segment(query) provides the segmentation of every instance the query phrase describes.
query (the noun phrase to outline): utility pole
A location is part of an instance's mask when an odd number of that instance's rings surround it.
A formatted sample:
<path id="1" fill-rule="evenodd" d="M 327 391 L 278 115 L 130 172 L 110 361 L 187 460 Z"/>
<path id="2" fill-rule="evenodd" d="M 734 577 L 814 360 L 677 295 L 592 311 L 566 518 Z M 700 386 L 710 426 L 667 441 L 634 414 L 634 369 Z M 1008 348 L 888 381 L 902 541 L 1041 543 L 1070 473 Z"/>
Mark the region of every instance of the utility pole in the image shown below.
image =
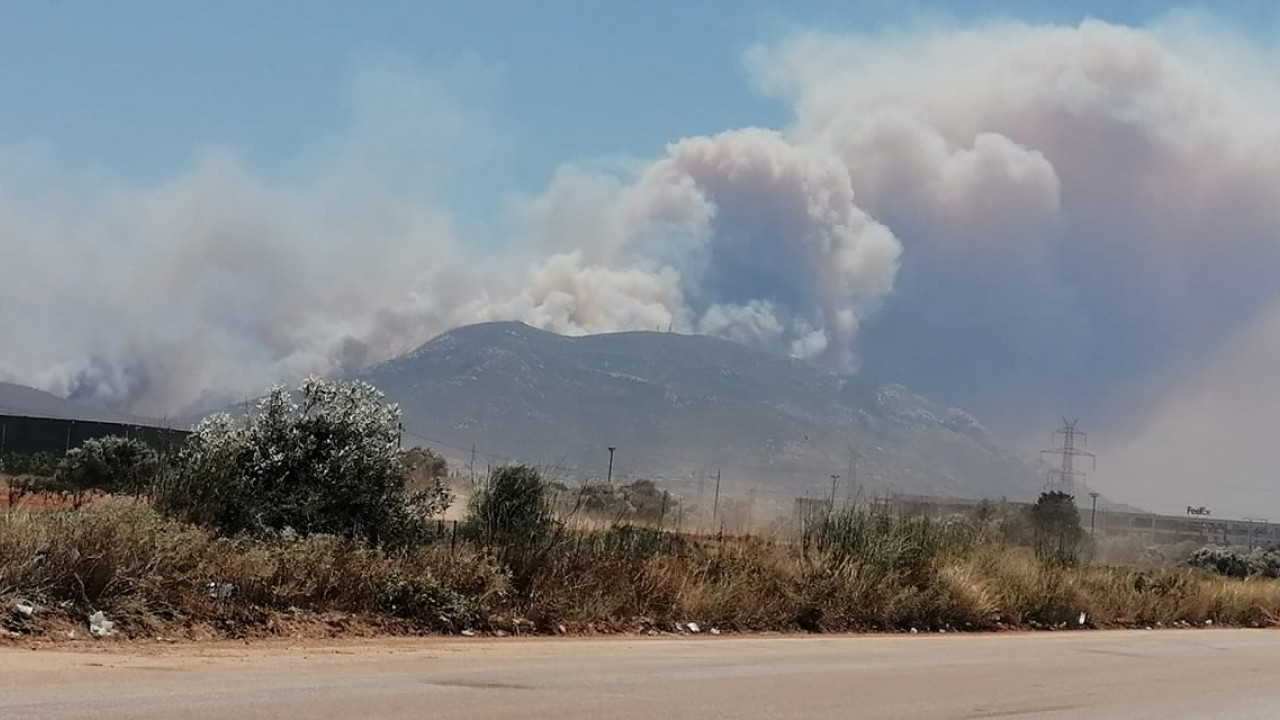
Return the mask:
<path id="1" fill-rule="evenodd" d="M 1099 492 L 1095 491 L 1089 492 L 1092 502 L 1090 525 L 1090 537 L 1093 537 L 1095 530 L 1096 522 L 1097 500 L 1100 494 Z"/>
<path id="2" fill-rule="evenodd" d="M 841 474 L 831 474 L 830 477 L 832 481 L 832 485 L 830 497 L 829 514 L 835 513 L 835 505 L 838 483 Z"/>
<path id="3" fill-rule="evenodd" d="M 607 484 L 612 487 L 612 478 L 614 455 L 617 448 L 614 446 L 608 446 L 609 460 L 607 476 L 608 475 Z"/>
<path id="4" fill-rule="evenodd" d="M 404 430 L 402 422 L 398 421 L 397 424 L 397 452 L 400 452 L 402 449 L 402 442 Z"/>
<path id="5" fill-rule="evenodd" d="M 1049 492 L 1058 492 L 1073 496 L 1077 479 L 1083 481 L 1085 473 L 1075 468 L 1075 458 L 1080 457 L 1090 458 L 1096 470 L 1096 456 L 1092 453 L 1079 449 L 1087 444 L 1087 435 L 1076 428 L 1079 419 L 1069 420 L 1063 417 L 1063 427 L 1056 431 L 1053 436 L 1055 448 L 1041 451 L 1041 459 L 1046 454 L 1061 456 L 1060 467 L 1049 470 L 1046 480 L 1045 490 Z M 1056 442 L 1059 435 L 1063 436 L 1061 447 L 1056 447 Z"/>
<path id="6" fill-rule="evenodd" d="M 721 470 L 717 469 L 713 506 L 713 529 L 716 527 L 718 518 L 718 507 L 720 494 L 721 480 Z"/>
<path id="7" fill-rule="evenodd" d="M 849 501 L 850 506 L 858 493 L 857 480 L 857 462 L 860 454 L 854 445 L 850 443 L 850 456 L 848 472 L 849 484 Z"/>

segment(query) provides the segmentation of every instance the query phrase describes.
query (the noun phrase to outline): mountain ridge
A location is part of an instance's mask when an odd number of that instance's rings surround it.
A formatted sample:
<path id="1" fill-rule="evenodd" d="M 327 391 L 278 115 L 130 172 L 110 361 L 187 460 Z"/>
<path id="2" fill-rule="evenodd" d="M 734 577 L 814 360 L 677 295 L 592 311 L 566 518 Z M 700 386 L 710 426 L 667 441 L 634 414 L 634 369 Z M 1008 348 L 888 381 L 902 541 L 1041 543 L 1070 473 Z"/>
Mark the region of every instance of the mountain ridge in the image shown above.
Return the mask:
<path id="1" fill-rule="evenodd" d="M 0 414 L 5 414 L 46 418 L 139 425 L 161 426 L 162 420 L 145 418 L 86 403 L 70 400 L 36 388 L 8 382 L 0 382 Z"/>
<path id="2" fill-rule="evenodd" d="M 926 492 L 945 495 L 1034 497 L 1035 471 L 1001 445 L 977 419 L 962 410 L 935 404 L 900 385 L 833 373 L 807 361 L 772 354 L 713 337 L 656 332 L 630 332 L 568 337 L 507 321 L 467 326 L 447 332 L 403 355 L 354 376 L 373 383 L 401 406 L 408 430 L 438 444 L 457 461 L 473 445 L 492 457 L 544 462 L 584 476 L 602 477 L 607 471 L 607 446 L 618 447 L 614 476 L 660 476 L 689 483 L 719 467 L 740 487 L 755 487 L 779 497 L 829 494 L 832 474 L 844 474 L 849 493 Z M 849 474 L 859 475 L 854 489 Z"/>

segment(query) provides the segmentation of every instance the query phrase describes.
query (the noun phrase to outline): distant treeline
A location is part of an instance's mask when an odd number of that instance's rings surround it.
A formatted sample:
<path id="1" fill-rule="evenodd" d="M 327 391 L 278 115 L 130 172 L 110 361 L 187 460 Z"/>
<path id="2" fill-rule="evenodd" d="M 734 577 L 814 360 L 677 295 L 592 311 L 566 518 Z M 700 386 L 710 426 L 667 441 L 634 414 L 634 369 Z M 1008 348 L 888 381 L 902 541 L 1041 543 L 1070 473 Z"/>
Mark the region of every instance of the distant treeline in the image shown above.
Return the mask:
<path id="1" fill-rule="evenodd" d="M 39 453 L 46 453 L 60 456 L 69 450 L 78 447 L 86 440 L 111 436 L 129 437 L 141 440 L 160 452 L 165 453 L 179 445 L 189 433 L 185 431 L 158 427 L 128 424 L 0 414 L 0 455 L 33 455 Z"/>

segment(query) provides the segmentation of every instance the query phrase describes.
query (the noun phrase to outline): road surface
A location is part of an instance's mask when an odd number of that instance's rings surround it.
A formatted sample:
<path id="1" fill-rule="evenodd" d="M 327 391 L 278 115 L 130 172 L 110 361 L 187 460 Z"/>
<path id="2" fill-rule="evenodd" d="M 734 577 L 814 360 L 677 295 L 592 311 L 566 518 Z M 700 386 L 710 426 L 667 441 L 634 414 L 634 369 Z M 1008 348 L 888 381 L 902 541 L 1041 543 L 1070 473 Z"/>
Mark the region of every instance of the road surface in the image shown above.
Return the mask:
<path id="1" fill-rule="evenodd" d="M 121 644 L 113 650 L 0 649 L 0 718 L 32 720 L 112 719 L 187 720 L 214 718 L 289 720 L 447 718 L 594 720 L 606 718 L 805 719 L 949 718 L 1128 719 L 1280 718 L 1280 631 L 1185 630 L 1181 631 L 814 638 L 807 637 L 496 640 L 469 639 L 402 641 L 289 648 L 281 645 L 140 647 Z"/>

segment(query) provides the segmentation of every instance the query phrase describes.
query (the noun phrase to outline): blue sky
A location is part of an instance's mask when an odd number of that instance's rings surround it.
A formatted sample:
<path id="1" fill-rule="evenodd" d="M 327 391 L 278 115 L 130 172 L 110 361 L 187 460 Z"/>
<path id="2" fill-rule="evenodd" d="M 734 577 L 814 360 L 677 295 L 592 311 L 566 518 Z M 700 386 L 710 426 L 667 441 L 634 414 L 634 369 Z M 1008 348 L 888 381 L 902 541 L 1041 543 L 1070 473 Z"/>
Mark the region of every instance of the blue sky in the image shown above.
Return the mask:
<path id="1" fill-rule="evenodd" d="M 1168 11 L 1170 4 L 1151 0 L 1002 2 L 994 0 L 928 4 L 812 0 L 795 2 L 619 1 L 340 2 L 329 0 L 262 2 L 54 2 L 0 2 L 0 152 L 22 153 L 58 167 L 146 186 L 189 168 L 196 154 L 210 147 L 230 148 L 256 172 L 270 176 L 295 166 L 298 157 L 349 122 L 344 99 L 353 73 L 365 63 L 390 55 L 424 73 L 441 75 L 478 107 L 503 139 L 502 162 L 487 164 L 482 193 L 536 192 L 558 163 L 611 155 L 653 157 L 672 139 L 747 125 L 784 125 L 786 110 L 754 93 L 739 63 L 744 48 L 797 27 L 864 30 L 924 17 L 962 19 L 999 16 L 1074 22 L 1086 16 L 1137 24 Z M 1274 3 L 1259 0 L 1215 5 L 1215 13 L 1244 28 L 1275 28 Z"/>

